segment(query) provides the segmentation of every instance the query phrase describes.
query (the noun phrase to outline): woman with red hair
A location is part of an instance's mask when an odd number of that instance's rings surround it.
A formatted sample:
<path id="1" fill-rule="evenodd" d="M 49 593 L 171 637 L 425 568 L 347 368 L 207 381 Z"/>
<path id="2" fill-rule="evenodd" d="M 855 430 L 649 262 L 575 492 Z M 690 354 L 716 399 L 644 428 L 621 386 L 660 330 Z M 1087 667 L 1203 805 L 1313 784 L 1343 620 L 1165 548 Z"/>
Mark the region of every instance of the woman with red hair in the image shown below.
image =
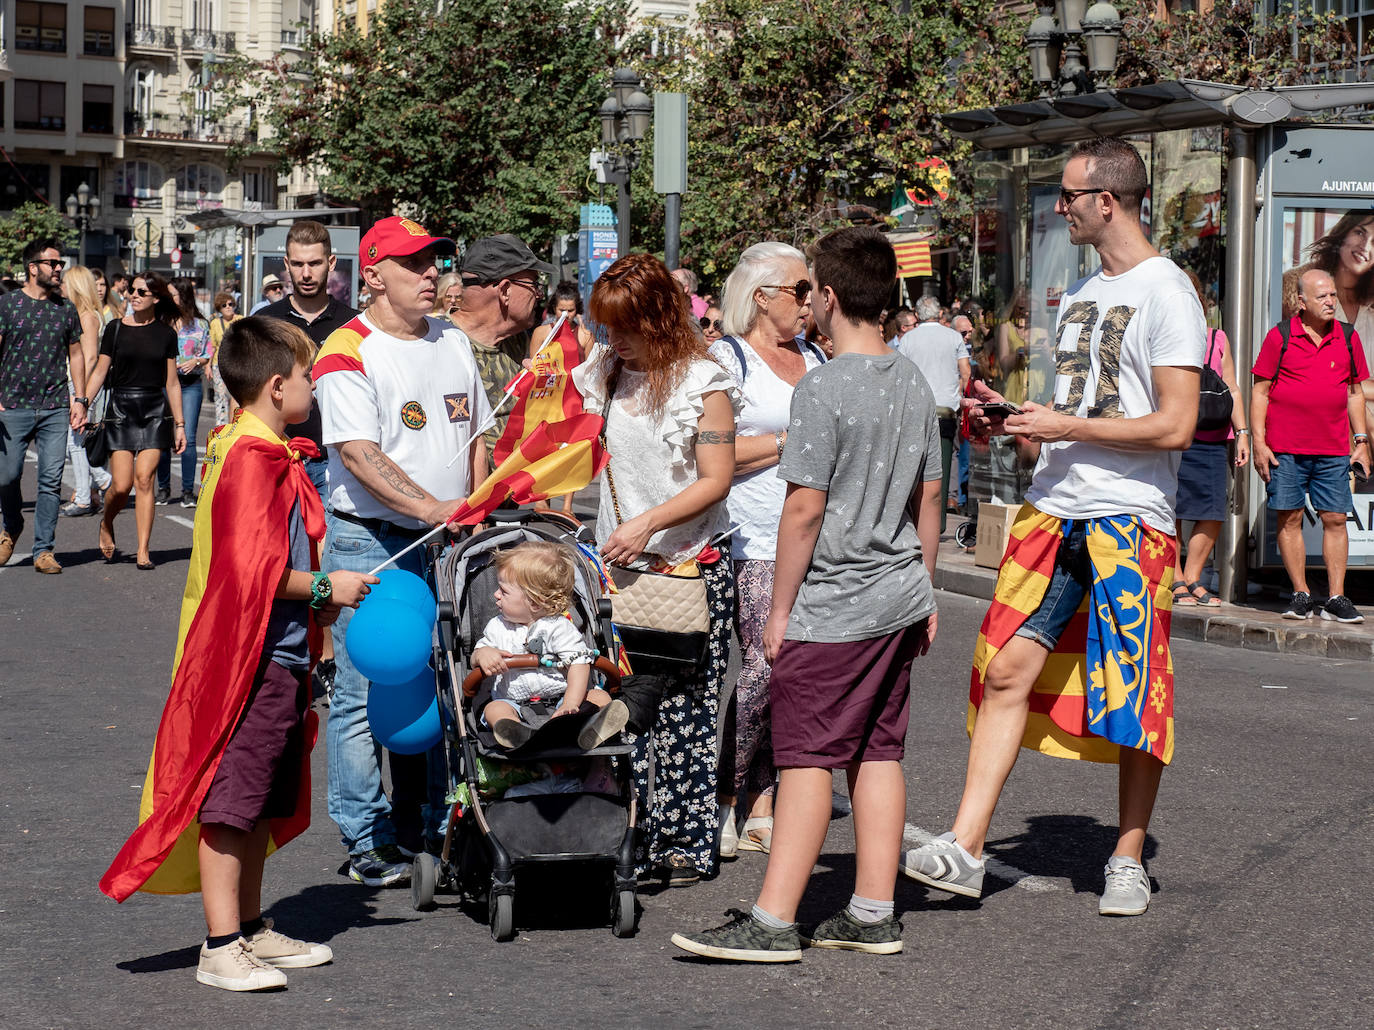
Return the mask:
<path id="1" fill-rule="evenodd" d="M 738 397 L 732 378 L 712 359 L 693 325 L 687 298 L 662 262 L 647 254 L 632 254 L 616 262 L 596 281 L 589 306 L 599 345 L 572 374 L 588 411 L 604 413 L 610 462 L 601 478 L 596 537 L 603 557 L 612 565 L 661 571 L 695 563 L 706 581 L 710 627 L 709 656 L 701 666 L 686 672 L 636 667 L 636 672 L 661 672 L 668 683 L 653 725 L 638 737 L 634 759 L 636 786 L 641 805 L 639 871 L 657 870 L 670 886 L 685 886 L 714 871 L 716 860 L 716 725 L 720 690 L 726 673 L 735 591 L 727 549 L 716 550 L 729 530 L 725 504 L 735 469 L 734 437 Z M 652 800 L 646 794 L 651 755 L 655 782 Z"/>

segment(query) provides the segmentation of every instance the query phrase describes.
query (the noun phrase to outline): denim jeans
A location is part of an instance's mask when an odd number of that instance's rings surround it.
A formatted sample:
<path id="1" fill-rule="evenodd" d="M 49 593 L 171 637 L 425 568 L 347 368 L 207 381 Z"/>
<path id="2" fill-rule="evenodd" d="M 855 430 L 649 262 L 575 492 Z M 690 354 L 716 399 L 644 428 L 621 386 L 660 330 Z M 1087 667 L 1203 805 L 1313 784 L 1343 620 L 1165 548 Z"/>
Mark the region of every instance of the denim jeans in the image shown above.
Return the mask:
<path id="1" fill-rule="evenodd" d="M 104 467 L 90 467 L 83 443 L 84 434 L 68 429 L 67 458 L 72 467 L 73 479 L 73 499 L 76 504 L 86 507 L 91 503 L 92 480 L 101 494 L 111 485 L 111 475 Z M 95 422 L 95 416 L 90 417 Z"/>
<path id="2" fill-rule="evenodd" d="M 305 458 L 303 462 L 306 471 L 320 498 L 325 510 L 329 511 L 328 464 L 327 456 L 316 459 Z"/>
<path id="3" fill-rule="evenodd" d="M 369 683 L 351 662 L 344 642 L 354 609 L 344 608 L 332 628 L 335 651 L 336 672 L 327 723 L 328 773 L 327 801 L 329 815 L 338 827 L 344 845 L 351 855 L 397 841 L 397 829 L 392 818 L 392 807 L 383 790 L 380 761 L 381 746 L 371 733 L 366 710 Z M 327 532 L 321 568 L 326 572 L 341 570 L 367 572 L 411 543 L 410 537 L 394 534 L 375 536 L 366 528 L 332 516 L 327 517 Z M 439 834 L 445 813 L 444 796 L 446 785 L 443 742 L 428 753 L 428 803 L 421 806 L 425 833 Z M 416 548 L 393 566 L 424 576 L 425 548 Z M 391 763 L 395 780 L 398 763 Z"/>
<path id="4" fill-rule="evenodd" d="M 198 475 L 199 456 L 196 439 L 198 421 L 204 394 L 203 376 L 197 376 L 192 380 L 181 379 L 182 409 L 187 445 L 181 456 L 181 492 L 195 491 Z M 159 489 L 170 490 L 172 451 L 164 450 L 160 454 L 156 484 Z"/>
<path id="5" fill-rule="evenodd" d="M 21 487 L 26 449 L 30 442 L 35 443 L 38 459 L 38 479 L 35 505 L 33 554 L 35 558 L 43 552 L 54 550 L 69 425 L 69 408 L 45 410 L 11 408 L 0 412 L 0 515 L 5 530 L 16 539 L 23 528 Z"/>

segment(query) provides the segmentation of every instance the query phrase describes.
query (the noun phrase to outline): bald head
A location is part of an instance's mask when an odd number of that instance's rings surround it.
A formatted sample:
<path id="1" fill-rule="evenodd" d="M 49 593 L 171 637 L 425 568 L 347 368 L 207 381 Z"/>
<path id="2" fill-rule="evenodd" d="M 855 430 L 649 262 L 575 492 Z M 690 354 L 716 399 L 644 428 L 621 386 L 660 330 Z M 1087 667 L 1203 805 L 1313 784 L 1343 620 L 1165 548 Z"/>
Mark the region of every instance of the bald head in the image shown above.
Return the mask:
<path id="1" fill-rule="evenodd" d="M 1300 315 L 1304 323 L 1325 332 L 1335 317 L 1336 312 L 1337 294 L 1333 278 L 1327 273 L 1318 269 L 1309 269 L 1300 277 L 1299 302 Z"/>

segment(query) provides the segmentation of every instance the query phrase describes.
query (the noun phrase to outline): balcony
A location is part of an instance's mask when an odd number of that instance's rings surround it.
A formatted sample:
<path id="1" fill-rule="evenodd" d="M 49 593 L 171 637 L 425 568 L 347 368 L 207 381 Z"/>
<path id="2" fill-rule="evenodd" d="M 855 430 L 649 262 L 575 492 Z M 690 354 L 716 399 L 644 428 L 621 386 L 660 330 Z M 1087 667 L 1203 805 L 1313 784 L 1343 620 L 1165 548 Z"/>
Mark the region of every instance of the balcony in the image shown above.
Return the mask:
<path id="1" fill-rule="evenodd" d="M 197 29 L 181 29 L 181 45 L 183 50 L 198 52 L 231 53 L 236 50 L 236 35 L 232 32 L 219 32 Z"/>
<path id="2" fill-rule="evenodd" d="M 133 49 L 163 51 L 173 51 L 177 48 L 178 29 L 172 26 L 159 26 L 143 24 L 126 23 L 126 48 Z"/>
<path id="3" fill-rule="evenodd" d="M 196 142 L 223 145 L 257 141 L 257 126 L 247 118 L 225 118 L 214 120 L 202 117 L 189 117 L 178 115 L 143 115 L 133 112 L 125 112 L 125 138 L 179 143 Z"/>

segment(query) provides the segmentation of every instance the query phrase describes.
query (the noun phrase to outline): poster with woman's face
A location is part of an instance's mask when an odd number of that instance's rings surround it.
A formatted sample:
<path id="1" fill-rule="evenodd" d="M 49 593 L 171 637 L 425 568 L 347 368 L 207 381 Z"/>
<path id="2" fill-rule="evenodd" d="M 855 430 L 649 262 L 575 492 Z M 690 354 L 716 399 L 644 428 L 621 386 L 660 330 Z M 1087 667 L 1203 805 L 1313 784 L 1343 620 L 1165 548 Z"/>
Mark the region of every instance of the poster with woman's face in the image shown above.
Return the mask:
<path id="1" fill-rule="evenodd" d="M 336 265 L 329 275 L 327 285 L 328 292 L 335 300 L 350 307 L 356 307 L 354 299 L 354 288 L 356 280 L 353 271 L 355 262 L 353 257 L 336 256 Z"/>

